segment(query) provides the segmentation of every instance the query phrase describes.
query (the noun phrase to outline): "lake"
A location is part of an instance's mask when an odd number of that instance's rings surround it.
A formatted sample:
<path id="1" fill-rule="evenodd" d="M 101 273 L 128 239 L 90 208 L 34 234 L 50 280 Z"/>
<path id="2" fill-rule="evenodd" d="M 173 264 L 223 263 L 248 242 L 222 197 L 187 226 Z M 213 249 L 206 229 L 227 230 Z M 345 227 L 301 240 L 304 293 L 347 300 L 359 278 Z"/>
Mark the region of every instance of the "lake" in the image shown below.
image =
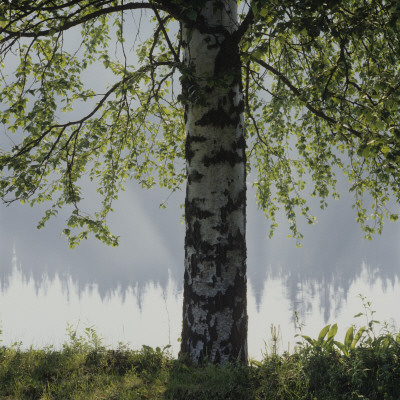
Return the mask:
<path id="1" fill-rule="evenodd" d="M 110 248 L 90 238 L 73 251 L 69 249 L 65 238 L 59 236 L 67 215 L 61 215 L 42 230 L 35 229 L 43 210 L 20 205 L 0 208 L 0 319 L 3 345 L 22 342 L 22 347 L 59 346 L 66 341 L 68 324 L 82 335 L 87 327 L 94 327 L 107 345 L 116 346 L 121 341 L 139 349 L 143 343 L 153 347 L 171 344 L 174 356 L 178 353 L 181 322 L 184 226 L 182 222 L 182 193 L 172 195 L 168 200 L 167 210 L 159 209 L 159 204 L 170 195 L 158 189 L 144 191 L 131 183 L 120 197 L 110 221 L 113 232 L 121 236 L 119 248 Z M 315 338 L 325 324 L 337 322 L 339 326 L 338 339 L 343 338 L 346 328 L 355 322 L 364 326 L 364 319 L 355 320 L 353 316 L 363 310 L 359 294 L 366 296 L 376 313 L 376 318 L 395 324 L 399 323 L 400 224 L 388 222 L 383 234 L 371 242 L 363 240 L 363 235 L 356 223 L 350 197 L 346 195 L 339 201 L 332 201 L 326 211 L 318 213 L 318 224 L 303 227 L 304 239 L 300 249 L 292 239 L 287 239 L 288 229 L 281 215 L 280 220 L 282 226 L 272 239 L 268 239 L 268 223 L 254 202 L 254 192 L 250 187 L 248 197 L 248 279 L 249 355 L 260 360 L 271 338 L 271 325 L 279 327 L 281 332 L 280 350 L 293 350 L 296 338 L 294 311 L 305 326 L 302 332 Z"/>

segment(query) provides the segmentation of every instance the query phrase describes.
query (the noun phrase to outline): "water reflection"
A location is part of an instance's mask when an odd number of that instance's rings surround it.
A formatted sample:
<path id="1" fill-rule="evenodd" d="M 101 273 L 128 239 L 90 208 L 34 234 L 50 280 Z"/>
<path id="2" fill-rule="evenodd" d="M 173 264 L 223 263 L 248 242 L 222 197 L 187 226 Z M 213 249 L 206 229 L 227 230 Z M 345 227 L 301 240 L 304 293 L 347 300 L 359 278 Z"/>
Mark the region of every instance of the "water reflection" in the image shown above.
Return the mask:
<path id="1" fill-rule="evenodd" d="M 70 279 L 62 279 L 56 274 L 52 282 L 45 273 L 39 289 L 35 283 L 34 278 L 24 279 L 19 266 L 18 259 L 15 255 L 8 290 L 0 295 L 1 310 L 0 315 L 3 329 L 2 340 L 6 346 L 20 340 L 25 348 L 31 345 L 38 347 L 53 345 L 59 347 L 68 340 L 66 328 L 68 323 L 82 335 L 86 327 L 94 326 L 97 332 L 101 334 L 104 344 L 114 347 L 120 342 L 128 344 L 133 348 L 139 348 L 144 344 L 154 347 L 170 344 L 172 352 L 176 357 L 179 350 L 178 338 L 180 334 L 182 294 L 176 282 L 169 276 L 165 287 L 158 283 L 148 282 L 139 290 L 138 285 L 129 289 L 124 300 L 115 292 L 102 299 L 95 284 L 89 285 L 83 290 Z M 293 350 L 295 343 L 295 325 L 290 323 L 292 306 L 283 281 L 275 277 L 264 281 L 261 297 L 257 300 L 253 290 L 254 286 L 250 280 L 248 298 L 249 322 L 249 353 L 251 357 L 258 359 L 267 351 L 271 325 L 279 326 L 281 330 L 280 351 Z M 392 317 L 399 300 L 400 284 L 397 278 L 393 285 L 383 290 L 381 278 L 371 284 L 368 280 L 368 272 L 364 265 L 361 275 L 349 286 L 347 302 L 343 301 L 332 288 L 325 288 L 326 295 L 332 302 L 339 301 L 345 305 L 339 317 L 334 319 L 339 325 L 338 339 L 342 341 L 346 328 L 356 321 L 352 317 L 362 309 L 362 304 L 356 297 L 360 291 L 368 294 L 369 298 L 374 299 L 374 308 L 380 318 L 388 320 Z M 302 294 L 314 311 L 301 320 L 306 323 L 303 333 L 315 337 L 325 322 L 323 313 L 318 312 L 323 307 L 319 297 L 310 293 L 310 287 L 302 287 Z"/>
<path id="2" fill-rule="evenodd" d="M 24 343 L 42 345 L 62 342 L 65 338 L 66 322 L 94 324 L 110 343 L 115 345 L 119 340 L 130 342 L 137 347 L 144 343 L 155 346 L 171 342 L 176 352 L 181 325 L 181 295 L 183 271 L 183 244 L 184 228 L 181 222 L 183 195 L 178 195 L 170 199 L 168 211 L 162 210 L 157 207 L 169 194 L 158 190 L 148 192 L 131 187 L 121 196 L 110 222 L 115 232 L 121 235 L 121 246 L 115 250 L 90 239 L 72 252 L 67 248 L 65 239 L 58 236 L 64 221 L 62 215 L 41 232 L 34 229 L 42 211 L 21 206 L 0 208 L 0 320 L 2 324 L 4 342 L 22 338 Z M 400 299 L 399 282 L 400 269 L 399 224 L 389 224 L 381 237 L 377 237 L 372 243 L 363 240 L 359 227 L 353 222 L 354 218 L 349 199 L 333 203 L 320 217 L 318 226 L 304 227 L 303 247 L 299 249 L 292 240 L 286 239 L 287 230 L 281 229 L 273 239 L 267 239 L 267 223 L 252 201 L 254 194 L 250 191 L 248 213 L 249 328 L 250 353 L 258 357 L 268 335 L 270 324 L 281 325 L 285 342 L 293 342 L 294 326 L 292 322 L 294 310 L 298 311 L 302 319 L 310 329 L 318 329 L 326 322 L 339 319 L 343 327 L 352 323 L 351 316 L 360 311 L 361 303 L 355 299 L 358 292 L 367 295 L 384 318 L 393 317 L 400 322 L 397 305 Z"/>
<path id="3" fill-rule="evenodd" d="M 316 311 L 309 299 L 319 297 L 319 309 L 323 313 L 325 322 L 337 315 L 348 299 L 349 288 L 362 276 L 366 283 L 373 285 L 377 282 L 381 283 L 383 292 L 400 278 L 400 224 L 388 223 L 382 235 L 375 236 L 372 242 L 363 239 L 363 235 L 359 227 L 354 221 L 354 212 L 351 208 L 351 199 L 349 195 L 341 201 L 332 203 L 326 211 L 319 216 L 319 223 L 315 226 L 303 226 L 304 238 L 301 248 L 296 248 L 292 241 L 285 240 L 284 232 L 280 231 L 276 236 L 266 242 L 262 257 L 266 266 L 265 279 L 281 279 L 286 289 L 292 310 L 296 310 L 304 315 Z M 334 296 L 327 295 L 332 292 Z M 264 282 L 261 278 L 258 282 Z"/>
<path id="4" fill-rule="evenodd" d="M 20 340 L 25 348 L 31 344 L 38 347 L 53 345 L 59 347 L 68 340 L 67 326 L 71 325 L 81 335 L 85 328 L 93 326 L 103 338 L 105 344 L 115 347 L 121 342 L 130 344 L 134 348 L 140 348 L 143 343 L 154 347 L 171 343 L 175 354 L 177 353 L 177 339 L 180 332 L 181 297 L 173 280 L 170 276 L 165 287 L 155 282 L 148 282 L 139 290 L 138 286 L 129 289 L 124 300 L 116 292 L 102 299 L 95 284 L 89 285 L 83 290 L 70 279 L 59 278 L 58 274 L 51 280 L 45 275 L 38 289 L 33 278 L 26 280 L 22 274 L 15 256 L 13 268 L 8 290 L 1 295 L 1 310 L 0 314 L 3 330 L 2 338 L 4 344 L 9 345 Z"/>
<path id="5" fill-rule="evenodd" d="M 12 269 L 11 261 L 13 248 L 18 256 L 21 273 L 24 279 L 33 279 L 37 291 L 45 276 L 51 283 L 57 275 L 62 282 L 71 279 L 81 293 L 89 286 L 95 285 L 102 299 L 117 293 L 124 298 L 131 288 L 137 286 L 141 290 L 148 281 L 155 281 L 166 287 L 169 269 L 177 282 L 183 275 L 183 226 L 180 221 L 181 212 L 178 199 L 166 212 L 158 207 L 166 194 L 161 192 L 132 191 L 128 189 L 116 207 L 116 211 L 112 216 L 110 224 L 121 237 L 119 248 L 111 248 L 93 239 L 89 239 L 73 250 L 69 249 L 65 238 L 59 236 L 66 220 L 61 217 L 51 222 L 47 227 L 38 231 L 35 227 L 41 215 L 41 210 L 19 206 L 0 209 L 0 250 L 1 286 L 3 291 L 7 289 Z"/>

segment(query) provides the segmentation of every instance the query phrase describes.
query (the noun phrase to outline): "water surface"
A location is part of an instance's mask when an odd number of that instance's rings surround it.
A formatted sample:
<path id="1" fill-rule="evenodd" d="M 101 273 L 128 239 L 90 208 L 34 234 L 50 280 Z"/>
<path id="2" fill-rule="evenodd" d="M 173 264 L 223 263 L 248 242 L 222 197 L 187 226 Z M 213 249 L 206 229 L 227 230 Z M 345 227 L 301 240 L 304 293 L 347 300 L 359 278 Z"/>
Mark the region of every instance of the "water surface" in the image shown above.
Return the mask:
<path id="1" fill-rule="evenodd" d="M 73 251 L 68 248 L 65 238 L 59 236 L 64 222 L 62 215 L 40 231 L 34 229 L 42 211 L 19 205 L 0 208 L 0 316 L 3 345 L 21 341 L 24 347 L 32 345 L 39 347 L 50 345 L 60 346 L 67 338 L 66 329 L 68 323 L 82 333 L 87 326 L 94 326 L 107 344 L 115 347 L 121 341 L 137 348 L 144 344 L 152 346 L 171 344 L 174 354 L 178 352 L 181 320 L 184 227 L 182 223 L 182 194 L 169 199 L 168 210 L 162 210 L 158 206 L 169 194 L 158 190 L 144 191 L 132 185 L 121 198 L 112 217 L 111 225 L 122 238 L 119 248 L 110 248 L 90 238 Z M 362 240 L 362 233 L 354 221 L 349 199 L 333 203 L 319 218 L 319 224 L 304 228 L 305 237 L 301 248 L 297 248 L 294 241 L 286 238 L 288 232 L 283 227 L 272 239 L 268 239 L 268 225 L 253 201 L 254 193 L 249 191 L 248 212 L 248 272 L 249 348 L 251 356 L 259 359 L 269 341 L 271 324 L 281 328 L 283 349 L 293 349 L 295 329 L 293 314 L 297 311 L 301 321 L 305 323 L 304 333 L 316 336 L 325 323 L 339 322 L 339 336 L 344 334 L 345 328 L 354 322 L 353 315 L 363 310 L 358 294 L 366 295 L 380 319 L 396 322 L 400 320 L 397 304 L 400 300 L 399 281 L 399 224 L 389 224 L 383 235 L 370 242 Z"/>

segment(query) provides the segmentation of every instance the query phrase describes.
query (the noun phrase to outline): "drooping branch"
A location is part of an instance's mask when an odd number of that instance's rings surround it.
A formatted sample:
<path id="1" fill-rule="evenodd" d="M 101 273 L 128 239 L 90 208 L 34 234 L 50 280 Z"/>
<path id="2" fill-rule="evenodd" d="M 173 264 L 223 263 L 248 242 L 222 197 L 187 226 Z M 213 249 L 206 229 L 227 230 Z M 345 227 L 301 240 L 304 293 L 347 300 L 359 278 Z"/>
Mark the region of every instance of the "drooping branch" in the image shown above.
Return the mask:
<path id="1" fill-rule="evenodd" d="M 101 99 L 97 104 L 92 110 L 92 111 L 80 119 L 72 121 L 62 124 L 56 124 L 51 126 L 47 129 L 37 138 L 24 145 L 24 146 L 11 156 L 10 159 L 16 159 L 22 155 L 27 153 L 33 148 L 40 144 L 40 143 L 52 130 L 60 128 L 61 130 L 55 142 L 49 152 L 48 156 L 53 152 L 65 129 L 71 126 L 78 125 L 82 126 L 84 122 L 91 118 L 103 105 L 109 96 L 117 90 L 121 86 L 125 84 L 139 75 L 146 73 L 150 69 L 160 66 L 170 66 L 173 64 L 170 62 L 155 62 L 150 66 L 148 65 L 141 68 L 133 74 L 126 75 L 122 80 L 116 83 L 105 93 Z"/>
<path id="2" fill-rule="evenodd" d="M 264 61 L 253 57 L 251 59 L 266 69 L 271 72 L 281 80 L 299 99 L 303 100 L 303 95 L 300 89 L 293 85 L 291 81 L 281 72 L 275 68 Z M 346 124 L 341 124 L 333 118 L 327 115 L 321 110 L 316 108 L 308 102 L 304 101 L 305 107 L 315 115 L 323 119 L 332 125 L 339 125 L 346 129 L 348 132 L 361 139 L 363 136 L 361 132 L 354 129 Z"/>
<path id="3" fill-rule="evenodd" d="M 0 44 L 4 43 L 13 38 L 30 37 L 36 38 L 45 36 L 62 31 L 65 31 L 71 28 L 101 16 L 121 11 L 140 9 L 153 9 L 153 5 L 149 3 L 129 3 L 100 9 L 88 14 L 74 20 L 68 20 L 63 24 L 55 28 L 47 29 L 36 31 L 26 31 L 20 30 L 16 31 L 12 31 L 5 29 L 0 30 L 0 34 L 5 33 L 9 35 L 0 40 Z"/>

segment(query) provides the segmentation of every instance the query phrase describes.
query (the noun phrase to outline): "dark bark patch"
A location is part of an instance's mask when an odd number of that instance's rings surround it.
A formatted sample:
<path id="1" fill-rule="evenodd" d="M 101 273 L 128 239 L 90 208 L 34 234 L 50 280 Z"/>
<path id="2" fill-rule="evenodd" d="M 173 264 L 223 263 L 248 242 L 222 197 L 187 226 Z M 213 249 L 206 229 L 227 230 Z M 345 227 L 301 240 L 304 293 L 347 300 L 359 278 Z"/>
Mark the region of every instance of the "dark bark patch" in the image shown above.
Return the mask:
<path id="1" fill-rule="evenodd" d="M 192 279 L 198 275 L 200 270 L 199 271 L 198 263 L 198 259 L 197 254 L 192 254 L 190 260 L 190 264 L 191 266 L 190 271 L 190 275 Z"/>
<path id="2" fill-rule="evenodd" d="M 193 244 L 201 243 L 202 242 L 201 237 L 201 226 L 199 222 L 198 221 L 194 221 L 196 222 L 193 224 L 192 232 Z M 197 245 L 196 247 L 198 247 Z"/>
<path id="3" fill-rule="evenodd" d="M 190 304 L 189 303 L 187 313 L 189 322 L 191 323 L 189 324 L 193 324 L 194 320 L 192 308 L 192 305 Z"/>
<path id="4" fill-rule="evenodd" d="M 214 229 L 223 235 L 227 233 L 229 229 L 229 227 L 226 223 L 223 223 L 213 226 Z"/>
<path id="5" fill-rule="evenodd" d="M 221 244 L 218 244 L 216 247 L 215 273 L 216 277 L 220 278 L 221 276 L 223 262 L 221 261 L 224 261 L 220 259 L 220 256 L 221 254 L 226 261 L 226 253 L 223 248 L 222 250 L 221 248 Z"/>
<path id="6" fill-rule="evenodd" d="M 244 135 L 241 135 L 239 139 L 233 144 L 234 149 L 245 149 L 246 147 L 246 141 Z"/>
<path id="7" fill-rule="evenodd" d="M 235 112 L 232 117 L 228 112 L 226 112 L 222 106 L 223 105 L 219 105 L 217 109 L 212 109 L 205 113 L 195 124 L 198 126 L 208 126 L 210 125 L 222 129 L 226 126 L 237 126 L 240 121 L 239 115 Z"/>
<path id="8" fill-rule="evenodd" d="M 189 138 L 187 137 L 185 144 L 185 154 L 186 160 L 190 163 L 194 155 L 194 151 L 191 148 Z"/>
<path id="9" fill-rule="evenodd" d="M 192 143 L 199 143 L 204 142 L 208 139 L 202 136 L 197 136 L 191 135 L 188 133 L 186 138 L 185 147 L 185 154 L 186 160 L 190 163 L 195 153 L 192 149 Z"/>
<path id="10" fill-rule="evenodd" d="M 188 178 L 188 184 L 191 184 L 193 182 L 198 182 L 202 179 L 204 175 L 200 173 L 196 170 L 194 170 L 189 174 L 187 180 Z"/>
<path id="11" fill-rule="evenodd" d="M 225 149 L 221 147 L 217 153 L 210 157 L 208 156 L 204 156 L 202 161 L 205 167 L 209 167 L 209 166 L 223 163 L 228 162 L 233 168 L 236 164 L 244 162 L 244 158 L 237 153 L 236 151 L 232 151 L 226 150 Z"/>
<path id="12" fill-rule="evenodd" d="M 243 270 L 243 274 L 238 271 L 235 278 L 234 284 L 228 287 L 227 291 L 223 295 L 220 291 L 213 297 L 203 296 L 199 296 L 194 293 L 193 288 L 185 283 L 185 289 L 187 296 L 185 301 L 189 303 L 184 314 L 184 328 L 182 332 L 182 345 L 181 352 L 190 354 L 191 350 L 197 346 L 199 341 L 204 345 L 198 361 L 200 362 L 213 353 L 214 346 L 218 343 L 223 355 L 229 355 L 230 361 L 235 361 L 239 356 L 244 362 L 246 355 L 243 347 L 246 343 L 247 328 L 246 307 L 246 279 Z M 221 312 L 223 312 L 228 309 L 232 314 L 233 321 L 231 334 L 228 340 L 219 342 L 218 331 L 220 321 L 216 317 L 215 322 L 211 327 L 211 318 Z M 205 322 L 209 328 L 201 334 L 194 331 L 193 327 L 194 319 L 193 315 L 192 302 L 201 306 L 207 312 Z M 210 361 L 217 363 L 221 362 L 221 354 L 218 349 Z M 190 324 L 185 323 L 185 318 Z"/>
<path id="13" fill-rule="evenodd" d="M 234 105 L 233 104 L 233 100 L 229 111 L 230 114 L 235 114 L 239 116 L 243 113 L 244 109 L 244 101 L 242 100 L 240 100 L 236 106 Z M 236 95 L 235 94 L 232 90 L 232 96 Z M 240 123 L 240 120 L 238 116 L 239 121 Z M 231 98 L 233 99 L 233 97 Z"/>
<path id="14" fill-rule="evenodd" d="M 221 217 L 222 221 L 226 221 L 228 215 L 242 207 L 245 208 L 246 202 L 246 191 L 244 188 L 239 194 L 237 197 L 236 201 L 233 201 L 231 197 L 229 197 L 229 192 L 225 191 L 224 194 L 226 194 L 228 198 L 227 202 L 225 206 L 221 208 L 220 213 L 221 211 Z"/>
<path id="15" fill-rule="evenodd" d="M 214 358 L 214 363 L 216 364 L 220 364 L 221 360 L 220 352 L 217 349 L 217 351 Z"/>
<path id="16" fill-rule="evenodd" d="M 210 50 L 215 49 L 213 48 L 217 48 L 220 46 L 217 44 L 210 44 L 212 45 L 207 45 L 207 49 Z"/>
<path id="17" fill-rule="evenodd" d="M 191 135 L 189 136 L 190 142 L 197 142 L 201 143 L 206 141 L 207 139 L 206 137 L 195 135 Z"/>
<path id="18" fill-rule="evenodd" d="M 190 201 L 186 199 L 185 202 L 185 210 L 186 220 L 189 222 L 194 218 L 202 220 L 211 217 L 215 215 L 211 212 L 206 210 L 202 210 L 201 208 L 196 205 L 198 199 L 194 199 Z"/>
<path id="19" fill-rule="evenodd" d="M 189 110 L 187 103 L 184 107 L 184 121 L 185 125 L 187 122 L 188 109 Z"/>
<path id="20" fill-rule="evenodd" d="M 241 254 L 243 255 L 243 259 L 246 260 L 247 258 L 247 250 L 246 246 L 245 235 L 238 229 L 235 235 L 229 235 L 228 240 L 230 244 L 230 250 L 240 250 Z"/>
<path id="21" fill-rule="evenodd" d="M 214 71 L 215 75 L 225 76 L 228 74 L 232 75 L 233 80 L 232 84 L 236 84 L 241 81 L 240 59 L 238 43 L 234 40 L 232 35 L 227 35 L 224 40 L 221 44 L 220 50 L 215 60 Z"/>

